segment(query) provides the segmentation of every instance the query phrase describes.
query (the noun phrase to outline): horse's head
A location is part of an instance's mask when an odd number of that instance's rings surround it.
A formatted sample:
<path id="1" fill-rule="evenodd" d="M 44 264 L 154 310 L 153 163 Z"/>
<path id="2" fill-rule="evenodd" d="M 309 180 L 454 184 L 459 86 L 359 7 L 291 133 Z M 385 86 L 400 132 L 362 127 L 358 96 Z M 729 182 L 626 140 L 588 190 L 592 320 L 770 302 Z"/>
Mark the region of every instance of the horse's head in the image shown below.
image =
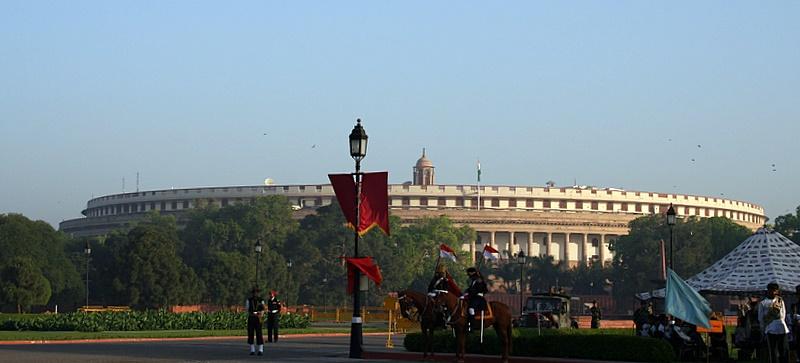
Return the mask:
<path id="1" fill-rule="evenodd" d="M 412 295 L 408 294 L 407 290 L 398 292 L 398 300 L 400 308 L 400 312 L 403 317 L 410 320 L 415 320 L 418 316 L 418 309 Z"/>

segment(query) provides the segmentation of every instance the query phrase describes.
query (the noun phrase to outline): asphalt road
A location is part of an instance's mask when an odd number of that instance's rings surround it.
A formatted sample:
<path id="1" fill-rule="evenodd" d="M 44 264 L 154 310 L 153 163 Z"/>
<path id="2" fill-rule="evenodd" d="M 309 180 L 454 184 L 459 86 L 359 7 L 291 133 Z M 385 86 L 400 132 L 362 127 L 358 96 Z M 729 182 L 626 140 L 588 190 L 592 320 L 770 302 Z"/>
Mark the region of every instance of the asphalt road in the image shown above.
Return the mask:
<path id="1" fill-rule="evenodd" d="M 267 362 L 360 362 L 349 358 L 349 336 L 303 337 L 285 336 L 277 343 L 266 343 L 264 356 L 249 356 L 249 347 L 243 338 L 204 340 L 142 342 L 121 343 L 117 342 L 60 344 L 56 343 L 0 346 L 0 362 L 78 362 L 82 363 L 107 362 Z M 364 351 L 385 351 L 386 336 L 364 336 Z M 401 337 L 394 337 L 395 351 L 404 351 Z"/>

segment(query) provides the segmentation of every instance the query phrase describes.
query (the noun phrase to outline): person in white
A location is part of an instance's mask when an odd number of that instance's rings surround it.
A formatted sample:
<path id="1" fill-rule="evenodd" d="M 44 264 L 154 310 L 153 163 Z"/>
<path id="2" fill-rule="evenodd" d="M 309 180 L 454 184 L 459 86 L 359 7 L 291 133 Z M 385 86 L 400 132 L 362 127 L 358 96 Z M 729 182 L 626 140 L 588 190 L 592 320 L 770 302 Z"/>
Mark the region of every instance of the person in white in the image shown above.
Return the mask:
<path id="1" fill-rule="evenodd" d="M 785 304 L 780 295 L 780 286 L 776 283 L 769 283 L 767 286 L 767 296 L 760 302 L 758 310 L 758 317 L 760 325 L 766 335 L 770 359 L 769 362 L 774 363 L 788 363 L 788 342 L 787 338 L 788 328 L 785 322 L 786 312 Z"/>

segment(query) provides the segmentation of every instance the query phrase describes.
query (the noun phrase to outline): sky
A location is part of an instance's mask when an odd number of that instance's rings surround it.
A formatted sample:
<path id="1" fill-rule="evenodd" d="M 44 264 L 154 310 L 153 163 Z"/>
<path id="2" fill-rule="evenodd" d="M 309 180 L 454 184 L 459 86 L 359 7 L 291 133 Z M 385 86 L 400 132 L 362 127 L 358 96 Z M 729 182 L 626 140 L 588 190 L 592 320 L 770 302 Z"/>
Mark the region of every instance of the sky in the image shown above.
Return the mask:
<path id="1" fill-rule="evenodd" d="M 424 147 L 436 167 L 437 184 L 475 184 L 477 159 L 481 159 L 481 184 L 541 186 L 552 179 L 559 186 L 583 185 L 723 197 L 760 204 L 771 218 L 792 212 L 800 205 L 798 143 L 800 134 L 800 1 L 584 1 L 578 2 L 386 1 L 208 1 L 4 1 L 0 3 L 0 213 L 16 213 L 57 226 L 61 220 L 78 218 L 91 197 L 135 191 L 138 172 L 140 190 L 260 184 L 269 177 L 279 184 L 327 183 L 327 173 L 353 170 L 346 139 L 359 117 L 369 137 L 368 154 L 361 166 L 368 171 L 389 170 L 391 183 L 407 182 Z"/>

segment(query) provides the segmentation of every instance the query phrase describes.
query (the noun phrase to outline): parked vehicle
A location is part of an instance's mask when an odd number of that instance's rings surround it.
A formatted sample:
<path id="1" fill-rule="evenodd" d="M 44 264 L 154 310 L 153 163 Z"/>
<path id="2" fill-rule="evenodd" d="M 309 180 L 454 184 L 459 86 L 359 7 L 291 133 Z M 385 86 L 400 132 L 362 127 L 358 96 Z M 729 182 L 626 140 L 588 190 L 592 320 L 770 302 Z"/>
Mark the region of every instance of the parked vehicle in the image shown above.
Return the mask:
<path id="1" fill-rule="evenodd" d="M 570 309 L 571 298 L 566 295 L 554 293 L 536 293 L 528 298 L 523 308 L 520 320 L 520 327 L 557 328 L 570 328 L 572 324 Z"/>

